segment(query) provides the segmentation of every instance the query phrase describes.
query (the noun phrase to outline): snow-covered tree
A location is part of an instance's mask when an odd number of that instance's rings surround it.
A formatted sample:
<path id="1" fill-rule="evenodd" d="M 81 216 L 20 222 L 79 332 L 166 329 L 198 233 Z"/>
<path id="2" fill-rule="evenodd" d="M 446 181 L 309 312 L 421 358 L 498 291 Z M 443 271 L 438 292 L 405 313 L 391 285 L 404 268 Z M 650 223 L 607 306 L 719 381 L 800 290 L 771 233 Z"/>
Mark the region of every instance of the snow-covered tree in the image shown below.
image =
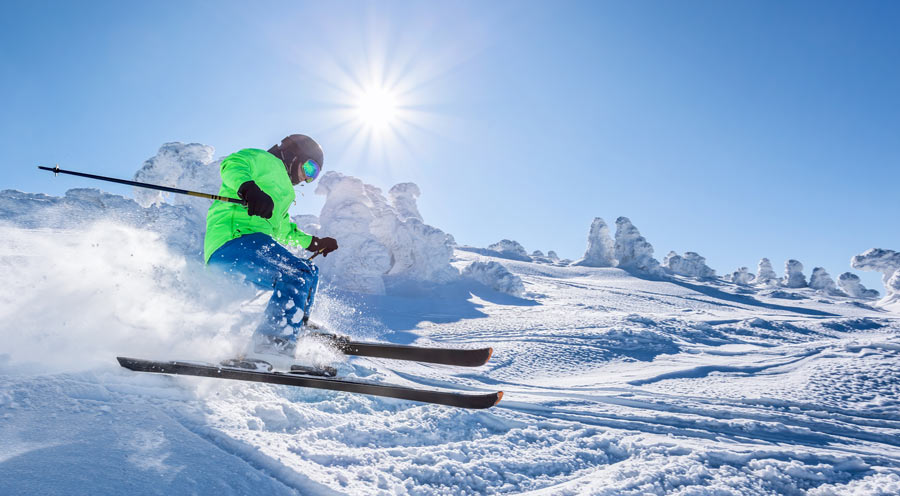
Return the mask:
<path id="1" fill-rule="evenodd" d="M 839 275 L 838 284 L 842 290 L 850 296 L 855 298 L 872 299 L 879 298 L 880 294 L 877 290 L 865 288 L 861 283 L 860 277 L 850 272 L 846 272 Z"/>
<path id="2" fill-rule="evenodd" d="M 587 249 L 583 258 L 572 264 L 578 266 L 601 267 L 612 267 L 616 265 L 616 261 L 614 251 L 614 244 L 609 232 L 609 228 L 602 218 L 596 217 L 593 221 L 589 232 Z"/>
<path id="3" fill-rule="evenodd" d="M 785 274 L 782 283 L 785 287 L 792 288 L 802 288 L 808 286 L 805 275 L 803 273 L 803 264 L 797 260 L 791 259 L 785 262 Z"/>
<path id="4" fill-rule="evenodd" d="M 657 276 L 662 275 L 663 271 L 658 261 L 653 256 L 653 247 L 640 233 L 627 217 L 618 217 L 616 224 L 617 229 L 615 234 L 614 253 L 619 267 L 624 269 Z"/>
<path id="5" fill-rule="evenodd" d="M 762 258 L 759 262 L 755 282 L 758 284 L 771 284 L 778 281 L 778 277 L 774 270 L 770 260 L 767 258 Z"/>
<path id="6" fill-rule="evenodd" d="M 421 193 L 419 188 L 416 184 L 409 182 L 404 183 L 400 183 L 392 187 L 388 192 L 388 196 L 400 220 L 415 219 L 423 222 L 423 219 L 417 208 L 417 199 Z"/>
<path id="7" fill-rule="evenodd" d="M 884 303 L 891 303 L 900 302 L 900 252 L 884 249 L 876 248 L 872 248 L 859 255 L 854 256 L 851 260 L 851 266 L 856 269 L 883 272 L 882 281 L 885 287 L 885 294 Z"/>
<path id="8" fill-rule="evenodd" d="M 715 271 L 706 265 L 705 258 L 694 252 L 685 252 L 684 256 L 678 255 L 675 251 L 672 251 L 664 258 L 663 265 L 669 272 L 676 274 L 690 277 L 705 278 L 710 278 L 715 277 Z"/>
<path id="9" fill-rule="evenodd" d="M 341 249 L 317 262 L 323 274 L 332 277 L 336 284 L 347 289 L 378 294 L 384 292 L 384 276 L 399 277 L 421 282 L 446 282 L 459 277 L 458 271 L 450 265 L 454 244 L 452 236 L 421 222 L 414 200 L 419 188 L 408 182 L 392 189 L 393 206 L 378 188 L 364 183 L 360 179 L 331 171 L 321 176 L 315 193 L 327 197 L 318 220 L 322 232 L 340 240 Z"/>
<path id="10" fill-rule="evenodd" d="M 748 267 L 740 267 L 737 271 L 733 272 L 731 276 L 731 281 L 736 284 L 743 285 L 750 285 L 756 277 L 751 273 L 750 274 Z"/>
<path id="11" fill-rule="evenodd" d="M 836 286 L 835 282 L 825 269 L 821 267 L 815 267 L 812 272 L 809 283 L 809 287 L 816 290 L 822 291 L 829 294 L 838 294 L 840 293 Z"/>
<path id="12" fill-rule="evenodd" d="M 557 261 L 560 259 L 559 258 L 556 252 L 550 249 L 547 253 L 547 258 L 548 258 L 552 261 Z"/>

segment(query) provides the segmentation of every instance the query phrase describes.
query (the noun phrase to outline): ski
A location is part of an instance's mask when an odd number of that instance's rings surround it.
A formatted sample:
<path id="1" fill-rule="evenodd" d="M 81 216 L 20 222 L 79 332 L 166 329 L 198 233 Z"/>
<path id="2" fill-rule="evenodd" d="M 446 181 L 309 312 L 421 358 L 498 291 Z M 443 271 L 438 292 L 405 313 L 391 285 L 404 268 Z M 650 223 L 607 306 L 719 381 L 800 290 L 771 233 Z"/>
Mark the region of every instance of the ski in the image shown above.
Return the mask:
<path id="1" fill-rule="evenodd" d="M 347 355 L 361 356 L 432 363 L 449 365 L 474 367 L 483 365 L 491 358 L 493 348 L 467 349 L 437 348 L 416 346 L 352 341 L 348 337 L 324 332 L 315 332 L 308 335 L 320 339 Z"/>
<path id="2" fill-rule="evenodd" d="M 187 362 L 171 361 L 158 361 L 121 357 L 116 357 L 121 366 L 134 371 L 179 375 L 186 375 L 266 383 L 340 391 L 401 399 L 471 409 L 484 409 L 496 405 L 503 396 L 502 391 L 478 394 L 469 394 L 392 385 L 317 376 L 310 376 L 297 373 L 266 372 Z"/>

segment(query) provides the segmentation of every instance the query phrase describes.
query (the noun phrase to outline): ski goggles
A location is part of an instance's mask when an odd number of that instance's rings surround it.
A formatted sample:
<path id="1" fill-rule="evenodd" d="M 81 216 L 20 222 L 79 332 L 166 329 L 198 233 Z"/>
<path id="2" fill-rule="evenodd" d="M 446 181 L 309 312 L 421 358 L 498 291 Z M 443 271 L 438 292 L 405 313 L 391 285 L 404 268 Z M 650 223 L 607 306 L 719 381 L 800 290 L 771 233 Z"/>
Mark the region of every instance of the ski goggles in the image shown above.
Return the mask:
<path id="1" fill-rule="evenodd" d="M 316 161 L 309 159 L 302 163 L 299 167 L 305 177 L 304 181 L 307 183 L 310 183 L 316 179 L 322 169 Z"/>

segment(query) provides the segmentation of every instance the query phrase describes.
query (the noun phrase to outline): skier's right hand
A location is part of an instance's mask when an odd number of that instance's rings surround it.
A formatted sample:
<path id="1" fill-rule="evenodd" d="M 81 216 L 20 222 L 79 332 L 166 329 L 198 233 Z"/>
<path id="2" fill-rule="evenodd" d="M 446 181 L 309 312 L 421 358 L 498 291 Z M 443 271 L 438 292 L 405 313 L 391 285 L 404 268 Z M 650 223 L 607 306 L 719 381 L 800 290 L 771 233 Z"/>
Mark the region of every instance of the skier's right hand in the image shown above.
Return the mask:
<path id="1" fill-rule="evenodd" d="M 252 216 L 259 216 L 266 219 L 272 218 L 273 213 L 274 203 L 271 197 L 260 189 L 254 181 L 247 181 L 240 186 L 237 192 L 240 199 L 244 200 L 247 204 L 248 214 Z"/>

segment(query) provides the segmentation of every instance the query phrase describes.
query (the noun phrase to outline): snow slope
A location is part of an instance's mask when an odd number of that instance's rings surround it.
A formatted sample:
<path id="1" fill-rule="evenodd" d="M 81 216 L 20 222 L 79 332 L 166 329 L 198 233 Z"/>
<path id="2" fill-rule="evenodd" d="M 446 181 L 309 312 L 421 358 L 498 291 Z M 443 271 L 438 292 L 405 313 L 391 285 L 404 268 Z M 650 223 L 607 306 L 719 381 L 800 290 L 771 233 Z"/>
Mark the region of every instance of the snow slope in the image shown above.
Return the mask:
<path id="1" fill-rule="evenodd" d="M 37 321 L 26 329 L 3 326 L 4 355 L 0 380 L 0 441 L 5 448 L 0 463 L 0 494 L 220 493 L 243 494 L 262 490 L 272 494 L 500 494 L 530 492 L 539 494 L 896 494 L 900 487 L 900 414 L 900 344 L 898 315 L 866 308 L 847 298 L 827 298 L 804 288 L 796 301 L 770 298 L 727 283 L 645 281 L 613 268 L 558 267 L 486 257 L 466 251 L 455 252 L 459 270 L 477 261 L 501 263 L 526 283 L 526 298 L 517 298 L 462 280 L 427 295 L 364 295 L 331 291 L 316 317 L 359 337 L 445 346 L 495 346 L 495 356 L 485 368 L 464 369 L 359 358 L 339 362 L 342 373 L 356 377 L 463 390 L 505 390 L 504 402 L 489 411 L 469 411 L 337 393 L 203 379 L 140 375 L 116 367 L 114 354 L 177 358 L 211 357 L 226 338 L 224 319 L 196 332 L 185 331 L 192 319 L 215 318 L 219 302 L 181 303 L 165 296 L 174 286 L 140 269 L 131 289 L 113 289 L 134 273 L 131 266 L 98 267 L 97 278 L 83 281 L 85 311 L 93 311 L 90 294 L 114 307 L 122 300 L 157 305 L 158 326 L 115 307 L 91 320 L 70 307 L 60 315 L 30 299 L 19 307 L 21 319 L 5 307 L 2 322 Z M 36 250 L 48 232 L 8 229 L 17 246 Z M 33 289 L 57 300 L 70 296 L 51 279 Z M 71 351 L 85 362 L 56 364 L 55 345 Z M 117 237 L 116 247 L 132 252 L 148 244 Z M 57 245 L 59 256 L 76 255 L 83 246 Z M 69 343 L 60 328 L 74 329 L 79 343 Z M 4 245 L 4 262 L 9 262 L 10 244 Z M 366 324 L 354 331 L 351 320 Z"/>
<path id="2" fill-rule="evenodd" d="M 324 284 L 312 318 L 360 339 L 439 346 L 495 347 L 489 364 L 474 369 L 339 356 L 305 341 L 299 361 L 334 363 L 345 377 L 468 391 L 504 390 L 504 400 L 491 410 L 473 411 L 341 393 L 207 379 L 139 374 L 117 367 L 115 355 L 214 361 L 237 353 L 247 340 L 268 293 L 234 285 L 203 269 L 191 240 L 188 205 L 155 204 L 145 207 L 116 196 L 81 189 L 62 199 L 12 192 L 0 194 L 0 411 L 0 494 L 601 494 L 900 494 L 900 316 L 865 300 L 813 289 L 741 285 L 717 279 L 639 277 L 618 268 L 563 266 L 491 256 L 490 250 L 455 249 L 449 268 L 496 267 L 487 278 L 460 277 L 429 285 L 391 284 L 383 294 L 362 294 Z M 422 224 L 413 201 L 419 189 L 406 185 L 390 193 L 399 221 Z M 491 287 L 492 280 L 517 280 L 525 287 L 508 294 Z M 211 160 L 199 147 L 191 159 L 201 165 Z M 14 209 L 23 204 L 35 215 L 27 216 Z"/>

